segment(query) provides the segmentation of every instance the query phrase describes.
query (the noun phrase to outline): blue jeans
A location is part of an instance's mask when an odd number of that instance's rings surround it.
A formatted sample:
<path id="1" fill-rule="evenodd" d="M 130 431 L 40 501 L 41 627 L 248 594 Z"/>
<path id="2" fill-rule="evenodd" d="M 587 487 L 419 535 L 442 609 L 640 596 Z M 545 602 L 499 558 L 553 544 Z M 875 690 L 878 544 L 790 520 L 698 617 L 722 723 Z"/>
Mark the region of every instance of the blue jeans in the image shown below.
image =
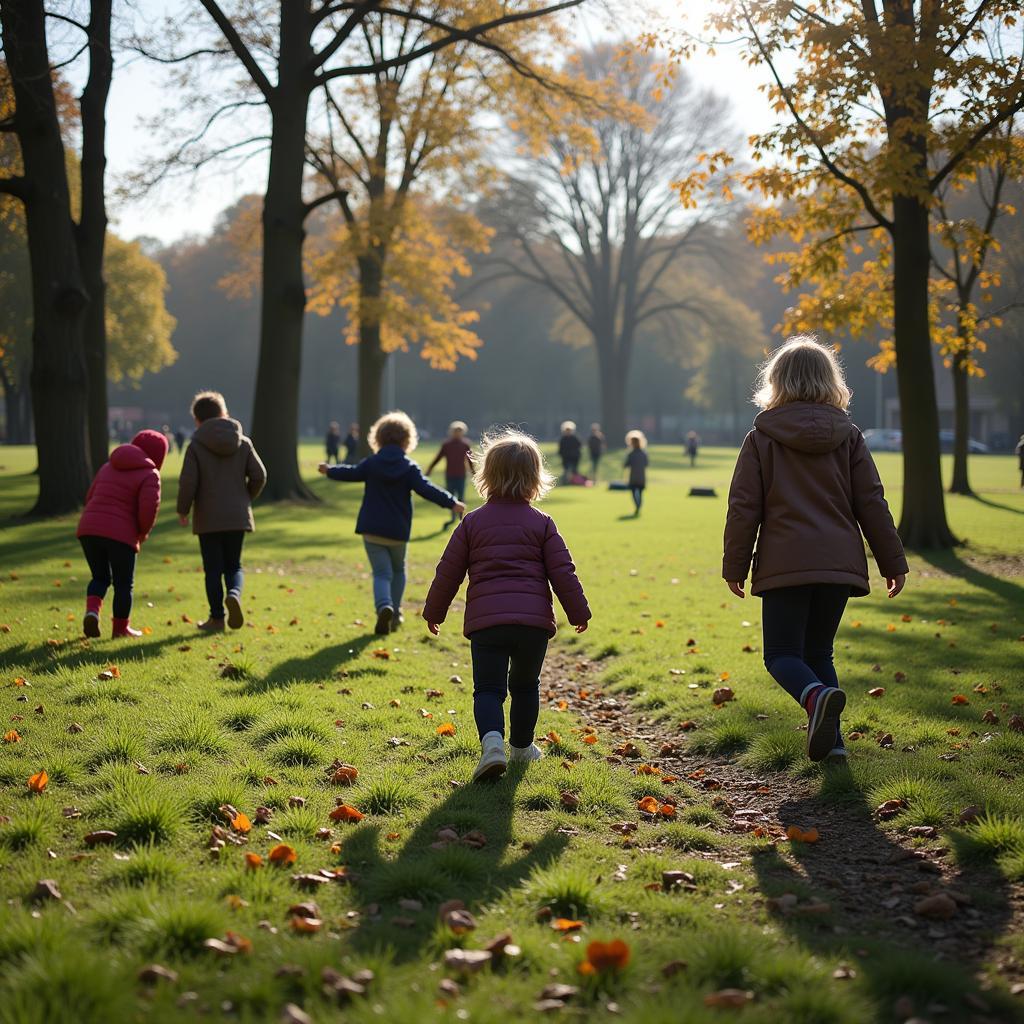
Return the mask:
<path id="1" fill-rule="evenodd" d="M 466 476 L 446 476 L 446 488 L 458 501 L 464 501 L 466 482 Z M 454 519 L 455 513 L 453 509 L 452 514 Z"/>
<path id="2" fill-rule="evenodd" d="M 819 682 L 834 687 L 839 685 L 833 661 L 833 643 L 851 591 L 847 585 L 831 584 L 809 584 L 768 590 L 762 594 L 762 617 L 764 660 L 766 668 L 776 681 L 803 707 L 803 696 L 808 688 Z M 843 746 L 841 726 L 837 735 L 836 746 Z"/>
<path id="3" fill-rule="evenodd" d="M 384 607 L 390 607 L 397 612 L 400 608 L 406 583 L 405 562 L 407 545 L 403 543 L 399 545 L 386 545 L 364 540 L 365 550 L 372 569 L 375 607 L 377 611 Z"/>
<path id="4" fill-rule="evenodd" d="M 246 531 L 237 530 L 199 534 L 199 542 L 203 565 L 210 618 L 222 620 L 225 616 L 224 602 L 225 590 L 237 596 L 241 594 L 244 579 L 241 561 L 241 555 Z"/>

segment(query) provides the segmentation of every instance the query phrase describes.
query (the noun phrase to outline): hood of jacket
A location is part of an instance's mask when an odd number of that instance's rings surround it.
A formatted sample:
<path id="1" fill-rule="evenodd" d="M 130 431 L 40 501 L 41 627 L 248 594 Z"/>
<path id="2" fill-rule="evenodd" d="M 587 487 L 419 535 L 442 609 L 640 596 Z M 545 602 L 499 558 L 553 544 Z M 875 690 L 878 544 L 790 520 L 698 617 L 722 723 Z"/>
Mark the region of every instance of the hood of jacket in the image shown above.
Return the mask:
<path id="1" fill-rule="evenodd" d="M 406 452 L 400 445 L 393 444 L 382 446 L 374 457 L 374 467 L 379 474 L 389 480 L 398 480 L 406 474 L 412 464 Z"/>
<path id="2" fill-rule="evenodd" d="M 832 451 L 844 443 L 855 428 L 846 412 L 834 406 L 819 403 L 793 402 L 759 413 L 754 420 L 754 426 L 780 444 L 806 453 L 821 454 Z"/>
<path id="3" fill-rule="evenodd" d="M 157 467 L 150 457 L 139 447 L 130 443 L 119 446 L 112 451 L 109 457 L 109 463 L 113 469 L 120 471 L 136 471 L 142 469 L 152 469 Z"/>
<path id="4" fill-rule="evenodd" d="M 162 432 L 150 429 L 144 429 L 136 434 L 132 439 L 130 444 L 141 449 L 144 453 L 153 463 L 157 469 L 161 468 L 167 454 L 169 446 L 167 438 Z"/>
<path id="5" fill-rule="evenodd" d="M 225 417 L 214 417 L 202 423 L 194 432 L 192 440 L 199 443 L 214 454 L 220 456 L 229 456 L 234 454 L 240 447 L 243 435 L 241 425 L 238 421 Z"/>

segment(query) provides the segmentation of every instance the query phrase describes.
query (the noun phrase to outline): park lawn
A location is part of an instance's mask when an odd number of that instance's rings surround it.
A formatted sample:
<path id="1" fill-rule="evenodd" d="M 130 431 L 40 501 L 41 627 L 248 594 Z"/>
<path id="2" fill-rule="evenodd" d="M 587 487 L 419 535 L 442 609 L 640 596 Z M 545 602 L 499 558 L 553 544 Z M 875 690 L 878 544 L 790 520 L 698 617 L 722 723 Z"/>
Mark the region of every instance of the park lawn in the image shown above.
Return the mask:
<path id="1" fill-rule="evenodd" d="M 526 1020 L 550 982 L 581 986 L 562 1014 L 663 1023 L 722 1020 L 730 1012 L 704 1006 L 706 996 L 726 987 L 752 991 L 743 1021 L 820 1024 L 890 1020 L 898 996 L 947 1004 L 946 1020 L 968 1020 L 979 979 L 920 948 L 892 948 L 864 932 L 836 935 L 827 923 L 783 925 L 764 906 L 755 860 L 768 842 L 735 835 L 684 780 L 665 784 L 605 760 L 621 738 L 601 733 L 587 745 L 581 721 L 548 700 L 537 733 L 557 732 L 544 760 L 489 787 L 464 786 L 476 758 L 468 651 L 455 608 L 439 640 L 428 637 L 416 615 L 445 539 L 441 509 L 417 507 L 405 628 L 382 643 L 366 632 L 372 613 L 363 549 L 351 532 L 360 488 L 315 480 L 322 507 L 260 507 L 247 551 L 246 629 L 217 639 L 195 634 L 204 611 L 197 545 L 172 517 L 178 456 L 166 465 L 165 512 L 139 563 L 133 622 L 148 634 L 136 642 L 78 639 L 86 573 L 70 520 L 33 523 L 4 518 L 0 546 L 0 688 L 4 730 L 16 729 L 22 740 L 0 746 L 0 897 L 0 1021 L 277 1020 L 286 1002 L 300 1004 L 316 1020 Z M 798 712 L 761 666 L 758 601 L 734 599 L 719 580 L 721 525 L 734 452 L 709 449 L 691 470 L 676 450 L 658 448 L 642 517 L 629 516 L 629 495 L 600 489 L 558 489 L 546 503 L 572 548 L 596 618 L 586 635 L 561 632 L 552 657 L 591 663 L 587 681 L 673 733 L 684 719 L 699 727 L 677 739 L 709 756 L 732 755 L 757 774 L 788 773 L 856 809 L 904 796 L 908 810 L 879 828 L 935 823 L 966 873 L 994 867 L 1006 887 L 1024 878 L 1024 735 L 1006 728 L 1011 713 L 1024 714 L 1023 499 L 1011 458 L 975 458 L 972 469 L 981 499 L 950 498 L 952 527 L 971 542 L 951 556 L 912 555 L 909 588 L 893 603 L 880 591 L 852 604 L 839 636 L 837 659 L 850 700 L 845 728 L 859 731 L 849 772 L 824 772 L 803 760 Z M 478 948 L 505 931 L 522 952 L 459 982 L 459 995 L 438 993 L 446 948 Z M 34 485 L 30 451 L 5 448 L 0 456 L 0 516 L 11 517 L 30 507 Z M 207 847 L 224 803 L 255 819 L 257 806 L 272 809 L 272 819 L 213 857 Z M 629 845 L 608 826 L 641 819 L 635 803 L 649 792 L 677 799 L 677 822 L 643 822 Z M 344 1004 L 321 990 L 321 968 L 375 971 L 367 996 Z M 623 972 L 578 973 L 589 941 L 627 941 L 632 958 Z M 438 903 L 461 898 L 477 918 L 477 930 L 457 938 L 437 922 Z M 294 866 L 245 869 L 245 853 L 271 850 L 270 830 L 296 850 Z M 995 1020 L 1014 1020 L 1019 1007 L 993 969 L 983 980 Z M 313 899 L 324 923 L 314 935 L 293 930 L 288 907 Z M 345 866 L 351 878 L 304 891 L 292 875 Z M 218 956 L 202 943 L 232 931 L 252 941 L 252 952 Z M 692 872 L 696 892 L 654 892 L 665 868 Z M 443 827 L 484 834 L 486 846 L 434 846 Z M 354 787 L 330 785 L 327 770 L 336 757 L 359 768 Z M 145 986 L 136 973 L 154 961 L 177 971 L 178 981 Z M 332 823 L 328 816 L 338 797 L 366 814 L 357 824 Z M 881 456 L 879 463 L 898 506 L 898 456 Z M 983 825 L 960 829 L 957 814 L 970 803 L 986 809 Z M 537 916 L 544 907 L 583 926 L 565 934 Z M 54 879 L 64 900 L 31 900 L 39 879 Z M 1021 937 L 996 936 L 1000 956 L 1024 957 Z M 118 834 L 112 845 L 86 847 L 85 834 L 106 828 Z M 44 794 L 31 795 L 25 781 L 43 768 L 50 777 Z M 715 710 L 710 693 L 726 683 L 737 699 Z M 690 485 L 714 486 L 718 498 L 688 498 Z M 832 972 L 853 961 L 856 977 L 836 981 Z M 798 866 L 798 853 L 782 842 L 777 856 Z M 301 453 L 311 476 L 319 453 L 310 446 Z M 574 811 L 562 806 L 563 791 L 579 797 Z M 688 965 L 665 978 L 661 969 L 677 960 Z"/>

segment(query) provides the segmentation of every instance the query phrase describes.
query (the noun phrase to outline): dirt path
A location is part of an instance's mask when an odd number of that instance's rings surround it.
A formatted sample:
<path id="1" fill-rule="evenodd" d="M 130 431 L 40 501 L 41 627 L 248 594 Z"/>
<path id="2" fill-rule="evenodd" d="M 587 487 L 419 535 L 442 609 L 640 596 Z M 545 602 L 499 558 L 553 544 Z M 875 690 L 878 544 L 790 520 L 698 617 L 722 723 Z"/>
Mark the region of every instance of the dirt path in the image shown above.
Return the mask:
<path id="1" fill-rule="evenodd" d="M 665 722 L 656 722 L 631 708 L 626 699 L 593 689 L 602 666 L 555 650 L 549 658 L 542 679 L 541 695 L 556 705 L 561 701 L 600 733 L 639 745 L 643 756 L 609 757 L 613 763 L 647 763 L 702 790 L 726 819 L 725 846 L 713 853 L 691 854 L 721 862 L 732 858 L 754 868 L 759 890 L 776 898 L 761 897 L 756 901 L 804 936 L 819 912 L 828 946 L 843 942 L 843 935 L 867 935 L 973 968 L 984 988 L 983 970 L 994 966 L 1011 987 L 1024 984 L 1024 964 L 997 943 L 1002 935 L 1024 928 L 1024 886 L 1008 884 L 996 871 L 972 868 L 963 873 L 940 834 L 927 838 L 880 827 L 874 810 L 852 786 L 849 800 L 831 800 L 818 795 L 819 781 L 798 779 L 786 774 L 752 775 L 750 770 L 727 757 L 688 752 L 686 733 Z M 788 843 L 783 832 L 789 825 L 819 830 L 819 843 Z M 776 840 L 761 853 L 750 854 L 749 833 L 756 831 Z M 990 1021 L 983 999 L 975 997 L 976 1022 Z M 804 893 L 794 906 L 790 892 Z"/>

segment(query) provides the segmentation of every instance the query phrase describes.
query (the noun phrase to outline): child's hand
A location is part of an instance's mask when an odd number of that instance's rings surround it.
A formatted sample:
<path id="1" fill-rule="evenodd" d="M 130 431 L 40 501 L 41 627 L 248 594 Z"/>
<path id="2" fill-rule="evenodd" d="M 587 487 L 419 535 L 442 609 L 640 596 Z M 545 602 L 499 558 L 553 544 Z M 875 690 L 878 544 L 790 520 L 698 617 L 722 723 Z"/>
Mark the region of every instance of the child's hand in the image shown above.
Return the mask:
<path id="1" fill-rule="evenodd" d="M 746 597 L 743 589 L 744 581 L 727 581 L 727 585 L 730 591 L 736 596 L 742 599 Z"/>
<path id="2" fill-rule="evenodd" d="M 886 579 L 888 591 L 888 596 L 890 599 L 894 598 L 901 592 L 905 585 L 906 579 L 906 574 L 900 574 L 894 577 Z"/>
<path id="3" fill-rule="evenodd" d="M 428 629 L 431 634 L 438 637 L 440 630 L 440 625 L 437 623 L 428 623 Z"/>
<path id="4" fill-rule="evenodd" d="M 185 527 L 189 525 L 189 515 L 179 515 L 178 519 L 180 526 Z"/>
<path id="5" fill-rule="evenodd" d="M 586 631 L 588 627 L 588 623 L 584 622 L 575 626 L 575 631 L 577 634 L 581 634 Z"/>
<path id="6" fill-rule="evenodd" d="M 460 519 L 462 518 L 466 511 L 466 506 L 464 502 L 460 501 L 456 501 L 453 506 L 453 510 L 457 513 Z"/>
<path id="7" fill-rule="evenodd" d="M 319 475 L 326 475 L 328 470 L 328 464 L 325 462 L 320 462 L 317 467 Z"/>

